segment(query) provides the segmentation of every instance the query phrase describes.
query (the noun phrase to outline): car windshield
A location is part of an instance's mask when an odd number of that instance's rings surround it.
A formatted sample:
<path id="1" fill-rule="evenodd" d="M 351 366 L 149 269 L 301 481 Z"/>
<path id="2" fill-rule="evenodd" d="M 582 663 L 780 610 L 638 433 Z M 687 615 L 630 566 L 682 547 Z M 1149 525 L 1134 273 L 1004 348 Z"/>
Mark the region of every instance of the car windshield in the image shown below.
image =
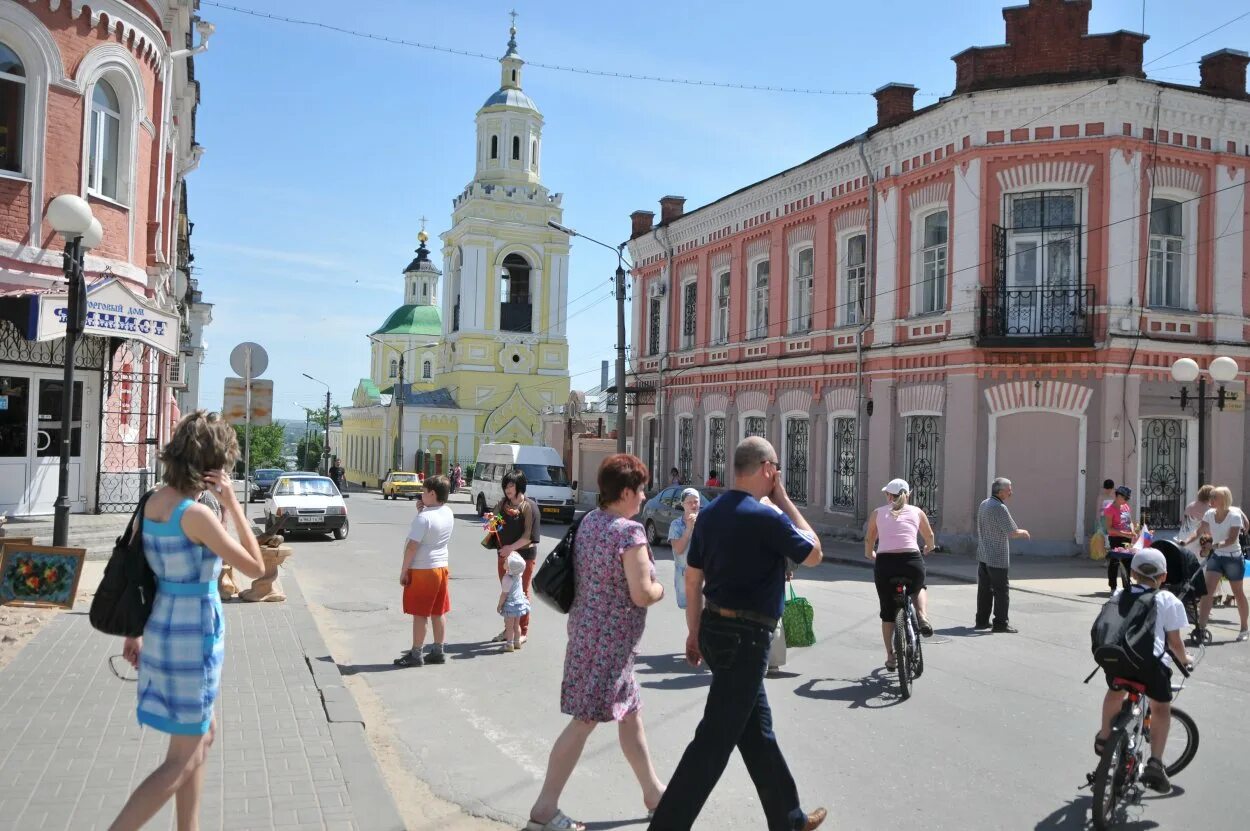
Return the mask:
<path id="1" fill-rule="evenodd" d="M 263 480 L 268 481 L 277 479 L 284 471 L 277 469 L 262 469 L 255 472 L 255 478 L 258 480 Z"/>
<path id="2" fill-rule="evenodd" d="M 568 485 L 568 481 L 564 467 L 556 465 L 519 464 L 516 468 L 525 474 L 527 485 L 558 486 Z"/>
<path id="3" fill-rule="evenodd" d="M 338 496 L 338 490 L 328 478 L 301 478 L 291 479 L 281 479 L 275 489 L 275 496 L 302 496 L 307 495 L 330 496 Z"/>
<path id="4" fill-rule="evenodd" d="M 392 482 L 401 483 L 409 483 L 418 481 L 416 474 L 392 474 Z"/>

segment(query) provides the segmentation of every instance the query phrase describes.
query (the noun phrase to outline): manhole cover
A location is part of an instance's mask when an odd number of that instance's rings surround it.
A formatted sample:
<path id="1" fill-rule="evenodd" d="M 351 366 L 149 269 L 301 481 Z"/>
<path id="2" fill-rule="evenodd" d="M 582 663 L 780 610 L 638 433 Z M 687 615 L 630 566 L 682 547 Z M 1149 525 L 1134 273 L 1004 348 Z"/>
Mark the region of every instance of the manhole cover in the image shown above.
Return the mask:
<path id="1" fill-rule="evenodd" d="M 924 646 L 943 644 L 947 644 L 952 642 L 952 638 L 936 634 L 928 638 L 925 638 L 922 642 Z"/>
<path id="2" fill-rule="evenodd" d="M 325 607 L 335 611 L 353 613 L 363 613 L 384 611 L 388 608 L 385 604 L 363 601 L 357 602 L 349 602 L 331 603 L 325 604 Z"/>

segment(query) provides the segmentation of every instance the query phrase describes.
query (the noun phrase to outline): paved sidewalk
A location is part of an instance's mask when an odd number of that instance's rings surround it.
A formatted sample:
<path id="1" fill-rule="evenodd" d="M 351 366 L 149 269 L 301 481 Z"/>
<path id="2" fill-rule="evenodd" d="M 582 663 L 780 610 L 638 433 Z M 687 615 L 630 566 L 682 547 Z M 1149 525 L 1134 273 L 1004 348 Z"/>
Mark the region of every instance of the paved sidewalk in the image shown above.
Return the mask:
<path id="1" fill-rule="evenodd" d="M 364 831 L 402 829 L 402 822 L 367 743 L 362 720 L 318 631 L 292 573 L 284 568 L 281 579 L 288 596 L 287 603 L 226 603 L 227 651 L 218 710 L 218 731 L 208 762 L 201 814 L 201 828 L 240 831 L 255 829 L 358 829 Z M 135 718 L 136 686 L 113 677 L 107 663 L 108 656 L 121 653 L 121 640 L 91 630 L 84 608 L 56 616 L 0 674 L 0 831 L 106 828 L 134 788 L 164 758 L 167 736 L 138 726 Z M 173 828 L 173 801 L 146 827 Z"/>
<path id="2" fill-rule="evenodd" d="M 1107 593 L 1106 567 L 1105 562 L 1095 562 L 1085 556 L 1057 557 L 1030 555 L 1013 555 L 1010 570 L 1011 590 L 1046 595 L 1084 602 L 1102 604 Z M 976 583 L 978 566 L 975 556 L 935 552 L 925 557 L 928 575 L 972 583 Z M 871 562 L 863 557 L 863 543 L 822 538 L 826 560 L 871 567 Z"/>

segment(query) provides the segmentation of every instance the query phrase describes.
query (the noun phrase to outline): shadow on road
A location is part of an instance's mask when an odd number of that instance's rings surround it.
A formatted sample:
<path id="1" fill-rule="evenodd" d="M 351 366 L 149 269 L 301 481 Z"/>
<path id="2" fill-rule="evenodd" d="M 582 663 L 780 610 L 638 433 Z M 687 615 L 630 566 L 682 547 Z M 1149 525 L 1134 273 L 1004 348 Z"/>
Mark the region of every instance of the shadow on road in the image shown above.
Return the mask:
<path id="1" fill-rule="evenodd" d="M 664 675 L 671 676 L 663 679 L 641 681 L 640 685 L 649 689 L 668 690 L 682 690 L 711 685 L 711 675 L 708 671 L 691 667 L 686 661 L 684 655 L 663 654 L 659 655 L 639 655 L 635 662 L 636 672 L 640 675 Z"/>
<path id="2" fill-rule="evenodd" d="M 964 625 L 965 626 L 956 626 L 943 629 L 935 629 L 933 634 L 942 636 L 955 637 L 967 637 L 978 638 L 992 634 L 989 629 L 980 631 L 976 630 L 972 627 Z"/>
<path id="3" fill-rule="evenodd" d="M 634 819 L 606 821 L 593 821 L 584 823 L 587 831 L 610 831 L 610 829 L 614 829 L 636 825 L 645 826 L 647 823 L 646 817 Z"/>
<path id="4" fill-rule="evenodd" d="M 360 674 L 368 674 L 373 673 L 398 671 L 407 668 L 403 667 L 398 667 L 393 664 L 388 662 L 383 664 L 360 664 L 356 665 L 342 664 L 337 664 L 340 674 L 344 676 L 352 676 Z"/>
<path id="5" fill-rule="evenodd" d="M 850 709 L 881 709 L 899 704 L 902 700 L 897 691 L 898 687 L 890 674 L 880 667 L 870 675 L 855 679 L 842 679 L 838 678 L 814 679 L 806 682 L 795 689 L 796 695 L 817 700 L 847 702 Z M 817 689 L 818 685 L 841 684 L 846 686 Z"/>
<path id="6" fill-rule="evenodd" d="M 1092 796 L 1082 795 L 1070 801 L 1042 820 L 1034 827 L 1034 831 L 1074 831 L 1092 828 L 1091 810 L 1092 806 Z M 1126 811 L 1121 808 L 1115 828 L 1127 831 L 1144 831 L 1161 827 L 1158 823 L 1152 820 L 1140 818 L 1130 819 L 1125 815 Z M 1135 804 L 1128 809 L 1136 813 L 1142 810 L 1141 804 Z"/>

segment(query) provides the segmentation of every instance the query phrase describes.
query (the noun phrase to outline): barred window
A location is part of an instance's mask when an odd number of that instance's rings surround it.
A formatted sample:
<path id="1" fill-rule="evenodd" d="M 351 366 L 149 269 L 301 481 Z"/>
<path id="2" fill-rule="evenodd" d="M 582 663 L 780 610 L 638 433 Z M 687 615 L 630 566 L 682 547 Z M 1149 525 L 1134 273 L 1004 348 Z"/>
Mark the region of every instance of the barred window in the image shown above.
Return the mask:
<path id="1" fill-rule="evenodd" d="M 693 280 L 683 286 L 682 342 L 682 349 L 692 349 L 695 345 L 697 314 L 697 284 Z"/>
<path id="2" fill-rule="evenodd" d="M 840 510 L 854 509 L 856 502 L 856 473 L 857 469 L 856 422 L 855 417 L 840 417 L 832 419 L 831 464 L 832 468 L 830 498 L 830 507 Z"/>

